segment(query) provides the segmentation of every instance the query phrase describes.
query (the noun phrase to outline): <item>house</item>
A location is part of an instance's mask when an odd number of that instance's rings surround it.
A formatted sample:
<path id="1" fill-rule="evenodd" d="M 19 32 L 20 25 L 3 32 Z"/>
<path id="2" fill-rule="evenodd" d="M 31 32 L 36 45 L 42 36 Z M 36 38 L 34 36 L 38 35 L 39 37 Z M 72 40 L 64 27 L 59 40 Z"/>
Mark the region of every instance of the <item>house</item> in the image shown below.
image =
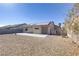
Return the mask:
<path id="1" fill-rule="evenodd" d="M 23 28 L 23 32 L 26 33 L 32 33 L 39 34 L 43 34 L 56 35 L 60 35 L 61 33 L 61 24 L 57 25 L 56 26 L 52 20 L 51 22 L 44 24 L 45 23 L 41 24 L 28 25 Z"/>

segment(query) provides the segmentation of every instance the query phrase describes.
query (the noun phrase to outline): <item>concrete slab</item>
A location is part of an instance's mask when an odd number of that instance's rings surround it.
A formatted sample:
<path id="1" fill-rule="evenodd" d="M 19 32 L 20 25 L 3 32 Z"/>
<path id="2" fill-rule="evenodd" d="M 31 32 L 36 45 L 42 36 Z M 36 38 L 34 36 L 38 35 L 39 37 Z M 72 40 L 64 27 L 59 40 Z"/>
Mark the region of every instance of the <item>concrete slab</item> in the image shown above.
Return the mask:
<path id="1" fill-rule="evenodd" d="M 44 38 L 48 36 L 48 35 L 39 34 L 35 34 L 27 33 L 16 33 L 16 35 L 20 35 L 27 36 L 39 37 L 43 37 Z"/>

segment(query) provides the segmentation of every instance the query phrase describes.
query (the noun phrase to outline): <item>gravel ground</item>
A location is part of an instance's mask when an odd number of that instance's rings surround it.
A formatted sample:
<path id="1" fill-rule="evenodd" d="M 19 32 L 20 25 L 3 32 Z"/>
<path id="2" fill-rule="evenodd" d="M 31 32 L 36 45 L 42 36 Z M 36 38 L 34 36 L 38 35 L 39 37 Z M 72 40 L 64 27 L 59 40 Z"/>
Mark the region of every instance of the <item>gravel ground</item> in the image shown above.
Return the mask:
<path id="1" fill-rule="evenodd" d="M 70 56 L 79 55 L 79 47 L 69 39 L 67 38 L 63 38 L 60 36 L 48 36 L 44 38 L 36 37 L 25 36 L 13 35 L 0 35 L 0 55 L 3 56 L 67 56 L 72 55 Z"/>

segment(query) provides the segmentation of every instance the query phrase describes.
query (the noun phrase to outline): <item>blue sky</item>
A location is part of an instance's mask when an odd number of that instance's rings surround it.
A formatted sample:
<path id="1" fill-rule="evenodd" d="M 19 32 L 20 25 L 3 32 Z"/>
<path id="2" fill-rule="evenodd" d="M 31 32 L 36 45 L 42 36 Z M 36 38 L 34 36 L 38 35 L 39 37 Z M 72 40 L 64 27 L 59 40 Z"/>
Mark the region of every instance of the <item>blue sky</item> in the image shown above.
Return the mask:
<path id="1" fill-rule="evenodd" d="M 71 8 L 73 7 L 73 4 L 63 3 L 65 4 L 58 3 L 60 4 L 53 3 L 49 4 L 51 3 L 43 3 L 43 4 L 41 3 L 37 4 L 39 3 L 33 4 L 35 3 L 28 4 L 30 3 L 21 3 L 13 4 L 9 3 L 11 4 L 8 3 L 6 4 L 0 4 L 0 25 L 5 25 L 16 24 L 25 23 L 32 24 L 44 22 L 54 21 L 56 25 L 57 24 L 60 23 L 58 22 L 63 23 L 66 17 L 66 16 Z"/>

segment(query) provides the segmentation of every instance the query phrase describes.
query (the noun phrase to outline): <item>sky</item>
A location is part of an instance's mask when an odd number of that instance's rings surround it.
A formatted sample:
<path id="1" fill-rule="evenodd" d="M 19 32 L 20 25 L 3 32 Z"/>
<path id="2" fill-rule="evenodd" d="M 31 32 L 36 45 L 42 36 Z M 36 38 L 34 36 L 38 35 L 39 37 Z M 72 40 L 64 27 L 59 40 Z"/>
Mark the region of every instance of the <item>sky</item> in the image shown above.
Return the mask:
<path id="1" fill-rule="evenodd" d="M 65 17 L 66 18 L 68 13 L 73 6 L 73 4 L 63 3 L 64 4 L 60 3 L 59 4 L 57 3 L 15 3 L 17 4 L 13 3 L 3 3 L 5 4 L 1 3 L 0 4 L 0 26 L 6 25 L 19 24 L 23 23 L 32 24 L 41 23 L 45 22 L 43 23 L 47 22 L 46 23 L 50 21 L 54 21 L 55 24 L 62 23 L 65 21 Z"/>

